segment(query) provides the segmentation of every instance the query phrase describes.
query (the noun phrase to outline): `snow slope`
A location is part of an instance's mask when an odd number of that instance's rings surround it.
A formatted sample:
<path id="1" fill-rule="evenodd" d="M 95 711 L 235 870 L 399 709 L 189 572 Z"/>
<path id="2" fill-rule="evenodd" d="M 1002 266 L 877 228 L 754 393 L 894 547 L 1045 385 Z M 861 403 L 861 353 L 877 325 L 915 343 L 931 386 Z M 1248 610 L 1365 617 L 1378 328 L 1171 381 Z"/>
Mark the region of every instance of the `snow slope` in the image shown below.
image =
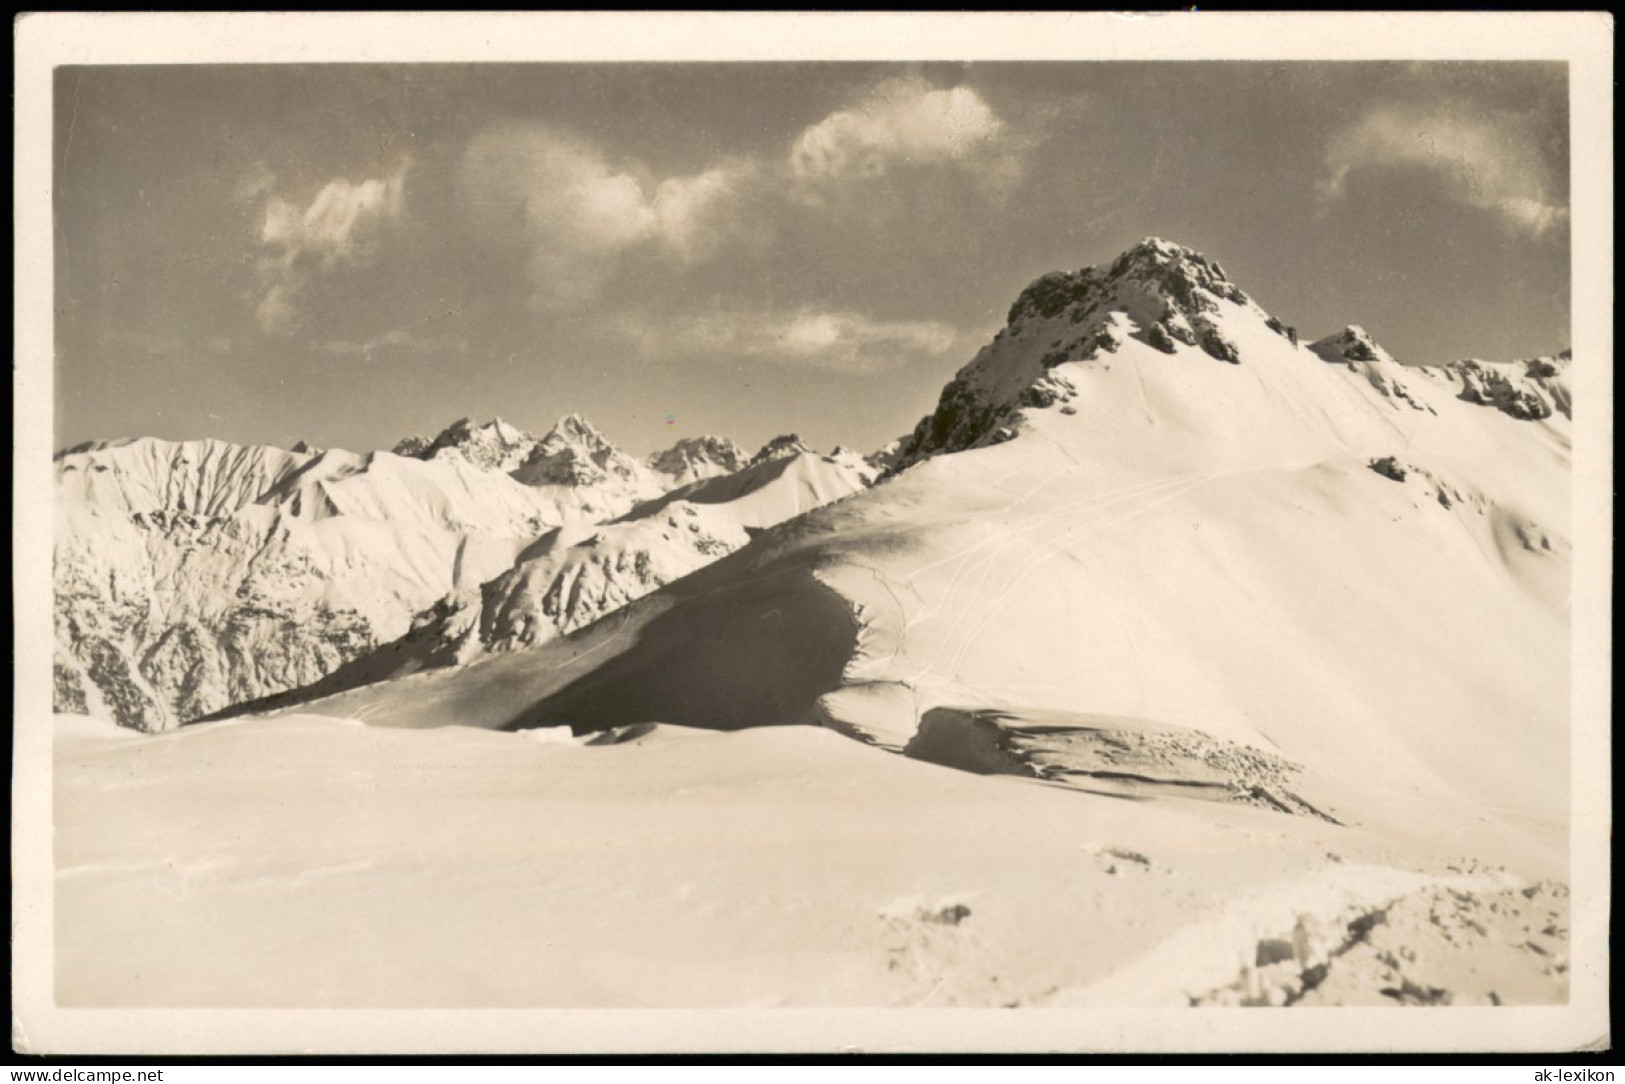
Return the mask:
<path id="1" fill-rule="evenodd" d="M 1282 997 L 1305 989 L 1291 944 L 1295 928 L 1309 929 L 1303 960 L 1319 961 L 1396 900 L 1421 909 L 1421 923 L 1379 928 L 1396 968 L 1348 951 L 1322 984 L 1352 1002 L 1393 1003 L 1380 989 L 1410 985 L 1459 1004 L 1488 1004 L 1481 950 L 1461 922 L 1444 931 L 1426 922 L 1429 893 L 1486 904 L 1507 898 L 1526 909 L 1497 986 L 1504 1004 L 1554 1002 L 1566 994 L 1565 905 L 1546 887 L 1494 869 L 1438 864 L 1416 845 L 1242 806 L 1207 807 L 1205 815 L 970 774 L 876 752 L 818 727 L 785 727 L 724 733 L 660 726 L 609 734 L 592 746 L 546 730 L 494 733 L 453 726 L 412 733 L 310 715 L 201 725 L 150 738 L 81 717 L 57 721 L 56 1001 L 64 1007 L 479 1007 L 1057 1006 L 1107 997 L 1114 1007 Z M 1179 966 L 1135 975 L 1135 965 L 1193 926 L 1207 936 L 1179 943 Z"/>

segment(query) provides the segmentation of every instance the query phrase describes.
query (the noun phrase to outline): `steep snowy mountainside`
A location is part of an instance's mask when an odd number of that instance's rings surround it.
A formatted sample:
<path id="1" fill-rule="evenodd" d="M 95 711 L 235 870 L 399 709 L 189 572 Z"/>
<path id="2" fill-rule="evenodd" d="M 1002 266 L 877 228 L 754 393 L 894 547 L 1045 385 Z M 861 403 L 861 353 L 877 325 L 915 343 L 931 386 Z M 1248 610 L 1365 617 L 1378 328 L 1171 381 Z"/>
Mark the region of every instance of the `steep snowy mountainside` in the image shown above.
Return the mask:
<path id="1" fill-rule="evenodd" d="M 1461 398 L 1459 385 L 1407 368 L 1400 397 L 1375 350 L 1376 375 L 1323 360 L 1198 253 L 1153 239 L 1101 269 L 1043 277 L 1020 296 L 1007 327 L 948 386 L 937 411 L 913 433 L 889 481 L 803 517 L 567 639 L 465 668 L 354 690 L 306 709 L 401 725 L 608 726 L 653 721 L 735 726 L 768 681 L 790 690 L 756 724 L 820 719 L 847 733 L 902 751 L 933 709 L 1020 719 L 1118 719 L 1124 733 L 1178 734 L 1192 756 L 1276 765 L 1303 803 L 1344 823 L 1426 817 L 1539 831 L 1560 823 L 1567 799 L 1569 434 L 1564 414 L 1529 420 Z M 833 594 L 857 630 L 839 673 L 813 668 L 777 677 L 728 662 L 723 652 L 783 633 L 804 644 L 842 642 L 853 633 L 826 609 Z M 1093 745 L 1033 739 L 1016 742 L 1052 758 Z M 1086 786 L 1093 761 L 1079 761 L 1064 778 Z"/>
<path id="2" fill-rule="evenodd" d="M 87 446 L 57 455 L 55 509 L 56 678 L 59 705 L 97 710 L 127 726 L 158 730 L 233 703 L 312 682 L 362 652 L 407 630 L 414 615 L 456 587 L 476 586 L 503 571 L 534 538 L 580 512 L 582 496 L 564 487 L 531 487 L 455 455 L 424 462 L 387 453 L 299 453 L 213 441 L 174 442 L 144 439 Z"/>
<path id="3" fill-rule="evenodd" d="M 479 587 L 453 592 L 421 616 L 403 637 L 361 657 L 312 687 L 279 699 L 277 703 L 296 702 L 404 674 L 467 663 L 486 654 L 526 648 L 578 630 L 740 548 L 760 532 L 857 493 L 873 481 L 874 472 L 852 453 L 828 456 L 807 452 L 768 458 L 735 473 L 702 479 L 645 502 L 618 519 L 594 525 L 575 524 L 546 533 L 519 554 L 512 567 Z M 260 710 L 264 705 L 246 704 L 242 710 Z"/>
<path id="4" fill-rule="evenodd" d="M 730 440 L 712 435 L 681 439 L 670 448 L 653 454 L 646 461 L 650 469 L 670 480 L 671 487 L 687 485 L 708 478 L 732 473 L 745 466 L 750 458 L 742 447 Z"/>

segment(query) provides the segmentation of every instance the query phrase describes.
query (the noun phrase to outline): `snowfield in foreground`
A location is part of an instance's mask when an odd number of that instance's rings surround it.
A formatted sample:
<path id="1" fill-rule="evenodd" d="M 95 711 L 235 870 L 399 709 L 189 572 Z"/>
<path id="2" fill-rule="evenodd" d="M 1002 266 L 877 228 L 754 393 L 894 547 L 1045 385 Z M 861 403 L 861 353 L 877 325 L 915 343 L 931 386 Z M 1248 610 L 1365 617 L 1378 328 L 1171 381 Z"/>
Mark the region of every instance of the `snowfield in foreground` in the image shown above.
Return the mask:
<path id="1" fill-rule="evenodd" d="M 880 752 L 825 729 L 795 726 L 724 732 L 654 725 L 580 739 L 552 729 L 504 733 L 456 727 L 411 732 L 306 715 L 232 721 L 145 737 L 89 717 L 58 716 L 56 736 L 57 1004 L 69 1007 L 657 1007 L 1555 1003 L 1567 998 L 1567 899 L 1550 866 L 1438 858 L 1436 832 L 1417 840 L 1239 805 L 1179 799 L 1143 803 L 998 775 L 982 776 Z M 1562 838 L 1535 840 L 1534 852 L 1562 851 Z"/>

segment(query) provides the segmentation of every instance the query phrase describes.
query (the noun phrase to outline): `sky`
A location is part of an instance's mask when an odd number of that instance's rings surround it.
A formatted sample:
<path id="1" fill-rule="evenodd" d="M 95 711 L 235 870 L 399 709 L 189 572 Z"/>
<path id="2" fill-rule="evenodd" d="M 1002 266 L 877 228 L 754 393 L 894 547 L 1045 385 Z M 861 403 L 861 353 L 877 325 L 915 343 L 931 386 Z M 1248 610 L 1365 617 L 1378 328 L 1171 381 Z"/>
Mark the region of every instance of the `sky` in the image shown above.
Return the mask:
<path id="1" fill-rule="evenodd" d="M 790 431 L 821 448 L 877 449 L 931 410 L 944 383 L 994 335 L 1019 290 L 1043 273 L 1107 262 L 1145 236 L 1160 236 L 1205 252 L 1266 309 L 1312 338 L 1358 323 L 1406 364 L 1546 355 L 1569 346 L 1569 141 L 1565 64 L 1254 62 L 909 63 L 78 66 L 57 69 L 54 89 L 56 444 L 141 436 L 374 450 L 466 417 L 503 419 L 539 434 L 573 411 L 638 455 L 702 433 L 729 436 L 750 448 Z"/>

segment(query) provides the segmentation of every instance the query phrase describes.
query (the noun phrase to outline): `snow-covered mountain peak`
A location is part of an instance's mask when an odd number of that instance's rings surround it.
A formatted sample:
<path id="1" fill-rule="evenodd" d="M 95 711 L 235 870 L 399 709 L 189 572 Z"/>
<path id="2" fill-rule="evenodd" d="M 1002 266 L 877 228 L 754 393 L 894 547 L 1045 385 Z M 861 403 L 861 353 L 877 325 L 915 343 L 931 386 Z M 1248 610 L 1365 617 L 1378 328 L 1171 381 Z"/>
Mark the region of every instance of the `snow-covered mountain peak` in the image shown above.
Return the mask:
<path id="1" fill-rule="evenodd" d="M 436 459 L 445 454 L 456 454 L 475 466 L 490 470 L 511 471 L 525 461 L 538 443 L 534 436 L 498 418 L 479 426 L 466 416 L 454 422 L 433 439 L 420 447 L 421 438 L 407 438 L 396 446 L 395 453 L 425 460 Z"/>
<path id="2" fill-rule="evenodd" d="M 651 455 L 646 464 L 654 471 L 671 479 L 674 485 L 683 485 L 706 478 L 735 472 L 743 467 L 749 459 L 748 453 L 736 443 L 726 438 L 706 435 L 681 439 L 669 448 Z"/>
<path id="3" fill-rule="evenodd" d="M 1088 266 L 1076 272 L 1055 272 L 1042 276 L 1023 291 L 1009 311 L 1007 332 L 1019 337 L 1026 323 L 1049 321 L 1066 314 L 1077 325 L 1110 311 L 1125 312 L 1151 336 L 1153 325 L 1162 325 L 1166 338 L 1196 343 L 1183 334 L 1215 310 L 1219 301 L 1248 306 L 1251 300 L 1228 277 L 1221 266 L 1198 252 L 1158 238 L 1147 238 L 1122 254 L 1108 266 Z M 1158 340 L 1150 344 L 1166 349 Z"/>
<path id="4" fill-rule="evenodd" d="M 544 441 L 557 439 L 571 443 L 594 447 L 610 447 L 609 441 L 601 432 L 579 413 L 572 412 L 560 418 L 546 436 Z"/>
<path id="5" fill-rule="evenodd" d="M 1295 331 L 1266 313 L 1230 279 L 1218 262 L 1183 246 L 1155 237 L 1145 239 L 1107 264 L 1043 275 L 1024 289 L 1008 312 L 1007 326 L 945 388 L 937 409 L 905 439 L 897 457 L 898 469 L 932 455 L 1008 438 L 1016 411 L 1064 402 L 1076 392 L 1064 375 L 1051 372 L 1061 365 L 1102 361 L 1133 340 L 1163 355 L 1196 354 L 1234 366 L 1243 363 L 1235 334 L 1250 336 L 1254 330 L 1296 343 Z"/>
<path id="6" fill-rule="evenodd" d="M 767 442 L 749 461 L 752 466 L 774 460 L 802 454 L 817 453 L 794 432 L 778 436 Z"/>
<path id="7" fill-rule="evenodd" d="M 601 486 L 607 483 L 641 496 L 651 495 L 663 489 L 647 466 L 614 445 L 594 426 L 579 414 L 571 413 L 560 419 L 553 427 L 510 472 L 515 479 L 529 485 Z"/>

